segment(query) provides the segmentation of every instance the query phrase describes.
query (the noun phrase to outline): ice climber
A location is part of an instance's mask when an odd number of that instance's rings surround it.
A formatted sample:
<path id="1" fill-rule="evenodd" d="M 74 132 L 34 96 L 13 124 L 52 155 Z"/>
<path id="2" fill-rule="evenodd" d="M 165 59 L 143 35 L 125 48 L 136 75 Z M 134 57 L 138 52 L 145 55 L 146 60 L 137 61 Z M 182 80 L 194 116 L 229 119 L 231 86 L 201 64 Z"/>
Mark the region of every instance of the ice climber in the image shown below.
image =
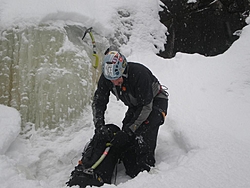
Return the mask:
<path id="1" fill-rule="evenodd" d="M 128 62 L 122 54 L 116 51 L 110 51 L 105 55 L 102 66 L 102 74 L 99 80 L 97 89 L 94 95 L 93 104 L 92 103 L 95 128 L 99 129 L 105 126 L 104 116 L 109 100 L 110 91 L 116 96 L 117 100 L 121 100 L 128 108 L 128 109 L 122 122 L 122 130 L 127 136 L 127 142 L 125 148 L 126 151 L 122 154 L 122 160 L 126 169 L 126 172 L 129 176 L 134 177 L 140 172 L 144 170 L 150 171 L 150 167 L 155 165 L 155 151 L 159 126 L 163 123 L 167 113 L 168 101 L 168 95 L 162 87 L 156 77 L 152 74 L 150 70 L 143 65 L 138 63 Z M 114 138 L 114 142 L 119 139 L 119 134 Z"/>

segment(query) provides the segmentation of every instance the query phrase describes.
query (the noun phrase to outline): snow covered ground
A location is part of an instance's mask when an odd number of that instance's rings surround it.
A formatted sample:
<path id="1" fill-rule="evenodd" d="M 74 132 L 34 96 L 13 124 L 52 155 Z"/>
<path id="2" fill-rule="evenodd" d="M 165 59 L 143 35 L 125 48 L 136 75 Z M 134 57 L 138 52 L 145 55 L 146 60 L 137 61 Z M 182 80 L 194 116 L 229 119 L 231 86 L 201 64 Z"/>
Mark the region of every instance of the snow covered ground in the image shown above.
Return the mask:
<path id="1" fill-rule="evenodd" d="M 245 27 L 239 40 L 235 42 L 229 50 L 223 54 L 215 57 L 206 57 L 196 54 L 188 54 L 178 53 L 175 58 L 168 60 L 163 59 L 155 55 L 154 44 L 161 48 L 163 45 L 165 28 L 159 23 L 157 15 L 158 9 L 158 0 L 152 1 L 145 5 L 143 0 L 134 1 L 110 0 L 94 0 L 90 1 L 70 0 L 57 1 L 53 0 L 25 0 L 21 3 L 16 0 L 0 0 L 0 29 L 9 28 L 14 25 L 25 26 L 31 24 L 38 24 L 45 21 L 53 23 L 64 22 L 79 23 L 94 27 L 96 31 L 105 37 L 115 36 L 115 30 L 120 29 L 124 35 L 124 41 L 129 34 L 130 41 L 121 47 L 122 52 L 127 56 L 128 60 L 140 62 L 148 66 L 159 79 L 161 83 L 169 88 L 170 97 L 168 117 L 160 129 L 156 156 L 157 160 L 156 167 L 149 173 L 145 172 L 141 173 L 135 178 L 131 179 L 126 176 L 123 167 L 119 166 L 116 185 L 105 185 L 102 187 L 113 187 L 126 188 L 131 187 L 142 188 L 161 187 L 182 188 L 250 188 L 250 125 L 250 63 L 250 26 Z M 65 183 L 81 155 L 82 149 L 93 133 L 93 125 L 90 105 L 86 108 L 83 117 L 72 125 L 65 124 L 53 130 L 35 130 L 31 128 L 20 135 L 20 116 L 15 109 L 0 105 L 0 187 L 7 188 L 54 188 L 65 187 Z M 126 108 L 112 96 L 107 113 L 106 122 L 120 125 Z M 122 18 L 117 14 L 117 10 L 121 10 L 123 14 Z M 120 23 L 132 22 L 132 27 Z M 124 13 L 131 13 L 129 17 L 124 17 Z"/>

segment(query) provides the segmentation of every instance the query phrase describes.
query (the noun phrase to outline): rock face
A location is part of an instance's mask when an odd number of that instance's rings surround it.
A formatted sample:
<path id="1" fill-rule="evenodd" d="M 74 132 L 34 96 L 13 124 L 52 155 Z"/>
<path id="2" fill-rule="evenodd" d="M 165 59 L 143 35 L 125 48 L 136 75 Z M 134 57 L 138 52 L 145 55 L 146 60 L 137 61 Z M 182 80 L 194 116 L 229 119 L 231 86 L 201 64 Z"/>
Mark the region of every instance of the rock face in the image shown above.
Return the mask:
<path id="1" fill-rule="evenodd" d="M 249 14 L 250 0 L 161 0 L 165 6 L 162 5 L 163 11 L 159 13 L 161 21 L 168 29 L 167 40 L 165 46 L 165 51 L 161 51 L 159 54 L 161 57 L 170 58 L 175 56 L 176 52 L 197 53 L 207 56 L 212 56 L 220 54 L 226 51 L 234 41 L 238 39 L 241 30 L 246 24 L 245 19 Z"/>

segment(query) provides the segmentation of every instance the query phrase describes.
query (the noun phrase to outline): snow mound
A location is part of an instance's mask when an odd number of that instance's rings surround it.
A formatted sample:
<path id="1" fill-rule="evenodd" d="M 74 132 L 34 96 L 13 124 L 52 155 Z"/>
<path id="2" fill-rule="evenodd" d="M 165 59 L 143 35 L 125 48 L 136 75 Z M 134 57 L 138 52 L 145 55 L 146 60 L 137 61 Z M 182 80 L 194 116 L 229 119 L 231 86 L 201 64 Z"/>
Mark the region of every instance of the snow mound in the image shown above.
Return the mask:
<path id="1" fill-rule="evenodd" d="M 16 109 L 12 108 L 2 105 L 0 105 L 0 128 L 0 155 L 5 154 L 11 144 L 17 137 L 20 132 L 21 128 L 21 118 L 19 113 Z"/>

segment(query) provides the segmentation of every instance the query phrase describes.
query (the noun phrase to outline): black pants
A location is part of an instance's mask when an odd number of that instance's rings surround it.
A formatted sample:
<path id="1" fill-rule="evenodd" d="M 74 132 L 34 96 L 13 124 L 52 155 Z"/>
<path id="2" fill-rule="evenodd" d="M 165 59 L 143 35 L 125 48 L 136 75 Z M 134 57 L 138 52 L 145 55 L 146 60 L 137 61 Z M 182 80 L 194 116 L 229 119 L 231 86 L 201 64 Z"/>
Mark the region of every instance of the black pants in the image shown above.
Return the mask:
<path id="1" fill-rule="evenodd" d="M 159 127 L 161 125 L 164 123 L 164 114 L 167 114 L 168 103 L 168 99 L 158 98 L 154 98 L 153 109 L 146 121 L 141 125 L 136 132 L 136 136 L 131 138 L 128 143 L 125 147 L 125 151 L 122 155 L 122 160 L 124 165 L 126 169 L 126 173 L 130 176 L 133 177 L 137 176 L 139 172 L 146 170 L 149 171 L 151 166 L 152 168 L 155 164 L 155 152 Z"/>

